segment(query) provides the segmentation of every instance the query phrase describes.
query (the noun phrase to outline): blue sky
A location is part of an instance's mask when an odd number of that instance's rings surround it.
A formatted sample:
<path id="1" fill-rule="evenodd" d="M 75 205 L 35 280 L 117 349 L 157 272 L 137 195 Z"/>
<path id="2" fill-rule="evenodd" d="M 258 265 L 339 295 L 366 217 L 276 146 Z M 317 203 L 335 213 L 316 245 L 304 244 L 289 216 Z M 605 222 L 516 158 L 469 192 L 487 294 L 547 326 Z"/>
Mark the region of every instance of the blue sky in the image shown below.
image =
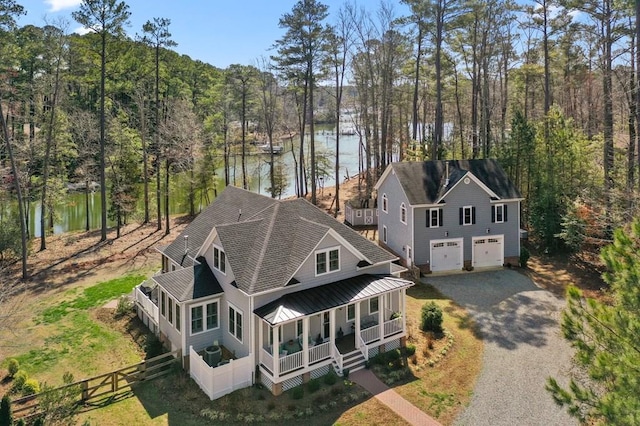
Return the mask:
<path id="1" fill-rule="evenodd" d="M 270 49 L 276 40 L 282 36 L 283 30 L 278 27 L 279 18 L 285 13 L 290 12 L 297 0 L 127 0 L 131 14 L 130 25 L 126 30 L 131 37 L 141 33 L 142 24 L 155 17 L 171 19 L 172 39 L 179 44 L 173 50 L 218 67 L 224 68 L 233 63 L 246 64 L 255 64 L 257 58 L 274 54 Z M 45 19 L 52 23 L 61 18 L 67 19 L 69 23 L 69 32 L 79 31 L 79 24 L 71 18 L 71 13 L 79 8 L 80 0 L 16 0 L 27 10 L 27 15 L 18 20 L 20 25 L 31 24 L 41 26 L 45 24 Z M 329 6 L 330 21 L 342 4 L 344 0 L 320 0 Z M 358 4 L 365 5 L 369 8 L 377 8 L 379 1 L 361 0 Z M 407 9 L 398 1 L 393 1 L 398 16 Z"/>

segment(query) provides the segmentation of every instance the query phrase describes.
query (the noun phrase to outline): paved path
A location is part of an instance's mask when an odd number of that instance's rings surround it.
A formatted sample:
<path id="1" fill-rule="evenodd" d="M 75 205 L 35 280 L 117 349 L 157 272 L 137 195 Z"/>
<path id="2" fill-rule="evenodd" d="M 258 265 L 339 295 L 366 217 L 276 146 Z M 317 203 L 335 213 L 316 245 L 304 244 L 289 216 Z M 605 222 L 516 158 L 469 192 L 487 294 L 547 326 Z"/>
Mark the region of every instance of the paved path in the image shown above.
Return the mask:
<path id="1" fill-rule="evenodd" d="M 398 393 L 391 389 L 381 381 L 368 369 L 362 369 L 350 374 L 350 379 L 370 392 L 380 401 L 391 409 L 397 414 L 411 424 L 418 426 L 442 426 L 438 422 L 403 398 Z"/>
<path id="2" fill-rule="evenodd" d="M 446 295 L 468 310 L 478 325 L 480 335 L 484 342 L 483 365 L 469 405 L 456 420 L 456 424 L 478 426 L 545 425 L 577 425 L 576 421 L 568 415 L 564 409 L 557 406 L 545 388 L 546 378 L 555 377 L 561 385 L 566 386 L 569 380 L 572 350 L 560 334 L 559 319 L 566 302 L 547 291 L 540 289 L 528 278 L 514 270 L 495 270 L 491 271 L 456 274 L 448 276 L 426 276 L 422 281 L 433 285 Z"/>

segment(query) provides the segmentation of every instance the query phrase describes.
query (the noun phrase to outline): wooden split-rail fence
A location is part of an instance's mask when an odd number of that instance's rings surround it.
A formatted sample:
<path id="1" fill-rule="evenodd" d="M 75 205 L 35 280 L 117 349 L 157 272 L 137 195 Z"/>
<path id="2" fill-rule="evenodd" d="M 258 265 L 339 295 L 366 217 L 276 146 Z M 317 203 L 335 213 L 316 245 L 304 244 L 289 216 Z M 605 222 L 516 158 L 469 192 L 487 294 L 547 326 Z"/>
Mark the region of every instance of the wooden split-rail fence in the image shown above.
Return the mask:
<path id="1" fill-rule="evenodd" d="M 75 395 L 77 404 L 89 403 L 100 398 L 109 398 L 139 382 L 146 381 L 169 374 L 173 363 L 181 358 L 181 351 L 177 350 L 131 365 L 106 373 L 72 383 L 47 391 L 54 392 L 76 387 Z M 39 403 L 40 399 L 44 392 L 20 398 L 12 401 L 12 411 L 15 419 L 25 418 L 25 420 L 36 417 L 43 413 Z"/>

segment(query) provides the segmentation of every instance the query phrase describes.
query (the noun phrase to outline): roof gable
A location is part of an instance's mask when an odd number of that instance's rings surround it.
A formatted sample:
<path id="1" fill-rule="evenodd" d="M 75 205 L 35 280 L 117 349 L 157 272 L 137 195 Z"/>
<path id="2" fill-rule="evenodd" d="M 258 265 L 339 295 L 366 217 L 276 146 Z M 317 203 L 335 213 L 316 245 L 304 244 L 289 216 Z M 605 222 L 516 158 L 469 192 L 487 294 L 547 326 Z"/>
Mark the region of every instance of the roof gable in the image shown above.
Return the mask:
<path id="1" fill-rule="evenodd" d="M 462 180 L 466 177 L 473 179 L 486 191 L 489 196 L 501 199 L 516 199 L 521 198 L 521 194 L 495 159 L 475 159 L 473 160 L 444 160 L 420 162 L 402 162 L 389 165 L 393 170 L 405 193 L 410 205 L 423 205 L 436 204 Z M 378 188 L 384 179 L 389 176 L 386 170 L 377 186 Z"/>

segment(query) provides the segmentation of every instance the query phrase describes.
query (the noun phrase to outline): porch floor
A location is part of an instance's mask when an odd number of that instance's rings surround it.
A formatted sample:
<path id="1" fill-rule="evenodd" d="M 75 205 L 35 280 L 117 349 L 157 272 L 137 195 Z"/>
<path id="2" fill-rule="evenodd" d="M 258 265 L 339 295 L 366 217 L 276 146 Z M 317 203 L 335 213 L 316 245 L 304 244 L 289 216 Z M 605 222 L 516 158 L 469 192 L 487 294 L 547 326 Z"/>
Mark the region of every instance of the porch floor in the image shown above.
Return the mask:
<path id="1" fill-rule="evenodd" d="M 346 354 L 352 352 L 356 350 L 355 343 L 355 339 L 356 333 L 345 334 L 342 338 L 336 338 L 336 346 L 341 354 Z"/>

